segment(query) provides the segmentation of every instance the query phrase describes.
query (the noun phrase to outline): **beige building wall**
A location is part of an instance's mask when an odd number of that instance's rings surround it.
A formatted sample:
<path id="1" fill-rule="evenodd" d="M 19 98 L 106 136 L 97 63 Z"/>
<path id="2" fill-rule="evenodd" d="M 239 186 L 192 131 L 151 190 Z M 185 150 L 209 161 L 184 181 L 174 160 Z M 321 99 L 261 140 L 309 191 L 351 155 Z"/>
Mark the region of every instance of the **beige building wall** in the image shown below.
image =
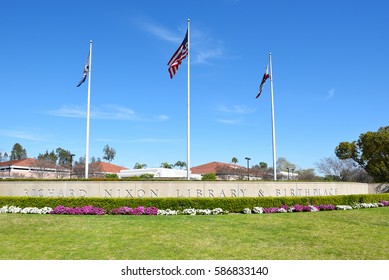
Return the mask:
<path id="1" fill-rule="evenodd" d="M 376 187 L 371 184 L 362 183 L 308 182 L 263 182 L 253 181 L 249 182 L 239 181 L 218 181 L 214 182 L 198 181 L 102 181 L 98 182 L 92 181 L 33 181 L 21 182 L 4 181 L 0 183 L 0 196 L 11 196 L 74 197 L 141 198 L 166 197 L 250 197 L 272 196 L 274 197 L 281 196 L 321 196 L 375 193 Z"/>

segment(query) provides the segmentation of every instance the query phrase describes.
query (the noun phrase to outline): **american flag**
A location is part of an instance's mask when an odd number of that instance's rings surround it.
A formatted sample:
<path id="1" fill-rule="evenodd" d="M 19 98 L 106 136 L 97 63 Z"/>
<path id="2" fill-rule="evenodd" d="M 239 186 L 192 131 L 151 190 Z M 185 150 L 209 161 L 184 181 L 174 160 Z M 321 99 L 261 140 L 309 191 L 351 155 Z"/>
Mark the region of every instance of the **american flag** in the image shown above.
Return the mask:
<path id="1" fill-rule="evenodd" d="M 84 83 L 89 72 L 89 59 L 90 55 L 89 53 L 84 67 L 83 74 L 83 76 L 79 83 L 77 85 L 78 88 L 82 83 Z"/>
<path id="2" fill-rule="evenodd" d="M 266 69 L 261 82 L 259 89 L 259 91 L 256 97 L 257 99 L 260 96 L 264 85 L 266 81 L 270 76 L 268 73 L 268 68 L 266 65 Z"/>
<path id="3" fill-rule="evenodd" d="M 183 41 L 179 47 L 169 61 L 167 65 L 169 66 L 168 70 L 170 74 L 170 75 L 171 80 L 176 73 L 178 69 L 182 62 L 182 60 L 186 58 L 188 54 L 188 30 Z"/>

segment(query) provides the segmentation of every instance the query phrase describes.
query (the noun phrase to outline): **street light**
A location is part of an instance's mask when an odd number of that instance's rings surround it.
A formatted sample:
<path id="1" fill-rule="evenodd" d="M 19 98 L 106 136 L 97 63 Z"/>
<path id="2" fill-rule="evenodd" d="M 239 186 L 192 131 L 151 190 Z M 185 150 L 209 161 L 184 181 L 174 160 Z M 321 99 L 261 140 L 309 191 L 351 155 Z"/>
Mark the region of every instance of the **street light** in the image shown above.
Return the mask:
<path id="1" fill-rule="evenodd" d="M 247 161 L 247 166 L 248 180 L 250 180 L 249 173 L 249 161 L 252 159 L 248 157 L 245 157 L 245 158 Z"/>
<path id="2" fill-rule="evenodd" d="M 72 154 L 70 156 L 71 158 L 70 163 L 71 167 L 70 176 L 70 180 L 72 178 L 73 168 L 73 158 L 75 155 L 76 154 Z"/>

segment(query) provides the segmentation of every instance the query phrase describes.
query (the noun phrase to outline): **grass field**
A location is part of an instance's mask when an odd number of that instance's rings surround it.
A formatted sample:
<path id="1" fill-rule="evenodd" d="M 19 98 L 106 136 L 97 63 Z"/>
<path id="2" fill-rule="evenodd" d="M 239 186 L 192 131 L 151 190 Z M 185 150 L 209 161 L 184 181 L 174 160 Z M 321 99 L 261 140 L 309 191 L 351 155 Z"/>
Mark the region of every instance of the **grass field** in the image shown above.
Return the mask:
<path id="1" fill-rule="evenodd" d="M 56 215 L 0 214 L 0 259 L 5 260 L 177 260 L 383 260 L 389 260 L 389 251 L 387 247 L 389 243 L 389 207 L 380 208 L 308 213 L 296 213 L 251 215 L 235 214 L 208 216 L 81 216 Z"/>

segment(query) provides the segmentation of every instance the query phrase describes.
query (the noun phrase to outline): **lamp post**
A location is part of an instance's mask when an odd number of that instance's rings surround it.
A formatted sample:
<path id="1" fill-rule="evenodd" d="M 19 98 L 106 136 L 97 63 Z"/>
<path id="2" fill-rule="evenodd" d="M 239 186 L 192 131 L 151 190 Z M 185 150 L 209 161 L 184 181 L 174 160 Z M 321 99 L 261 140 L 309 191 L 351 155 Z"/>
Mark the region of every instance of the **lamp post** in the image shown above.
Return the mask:
<path id="1" fill-rule="evenodd" d="M 70 157 L 71 161 L 70 162 L 71 167 L 70 174 L 70 180 L 72 178 L 73 168 L 73 158 L 75 155 L 76 154 L 71 154 Z"/>
<path id="2" fill-rule="evenodd" d="M 248 157 L 245 157 L 245 158 L 247 161 L 247 166 L 248 180 L 250 180 L 249 173 L 249 161 L 252 159 Z"/>

